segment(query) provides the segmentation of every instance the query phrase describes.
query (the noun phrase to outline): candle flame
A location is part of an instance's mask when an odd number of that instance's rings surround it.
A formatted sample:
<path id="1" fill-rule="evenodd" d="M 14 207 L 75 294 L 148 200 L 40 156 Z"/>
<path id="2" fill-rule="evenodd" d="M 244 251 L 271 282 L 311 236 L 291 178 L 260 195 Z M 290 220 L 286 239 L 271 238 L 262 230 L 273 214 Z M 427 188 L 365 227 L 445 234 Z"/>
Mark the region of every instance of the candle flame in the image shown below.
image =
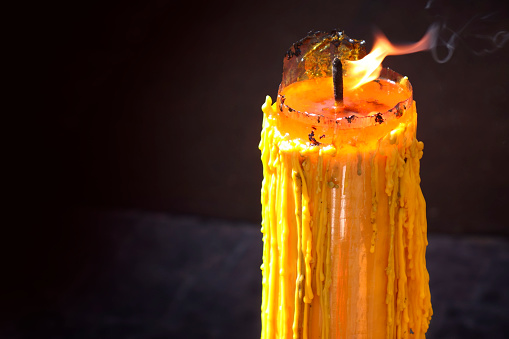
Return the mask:
<path id="1" fill-rule="evenodd" d="M 345 71 L 344 78 L 344 85 L 345 89 L 354 89 L 362 85 L 378 78 L 382 68 L 381 64 L 385 57 L 389 55 L 400 55 L 413 53 L 433 48 L 438 30 L 437 25 L 432 25 L 422 39 L 418 43 L 403 45 L 393 45 L 382 32 L 378 32 L 375 37 L 375 43 L 371 52 L 362 59 L 354 61 L 344 60 Z"/>

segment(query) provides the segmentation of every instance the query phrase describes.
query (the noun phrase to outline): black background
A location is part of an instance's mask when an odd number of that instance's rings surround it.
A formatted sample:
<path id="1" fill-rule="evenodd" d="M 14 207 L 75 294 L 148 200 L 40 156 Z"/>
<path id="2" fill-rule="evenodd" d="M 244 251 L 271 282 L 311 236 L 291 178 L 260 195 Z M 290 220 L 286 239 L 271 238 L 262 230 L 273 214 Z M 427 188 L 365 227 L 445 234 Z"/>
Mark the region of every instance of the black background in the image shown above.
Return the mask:
<path id="1" fill-rule="evenodd" d="M 419 40 L 434 21 L 446 26 L 441 31 L 441 38 L 447 40 L 456 32 L 455 51 L 448 63 L 435 62 L 430 52 L 388 57 L 383 64 L 411 78 L 419 115 L 418 138 L 426 143 L 422 165 L 422 186 L 427 200 L 430 231 L 453 233 L 467 232 L 509 234 L 504 207 L 509 205 L 509 157 L 507 99 L 509 92 L 509 44 L 493 53 L 479 56 L 474 53 L 494 46 L 477 35 L 492 36 L 501 31 L 509 31 L 509 7 L 504 1 L 431 1 L 428 10 L 424 1 L 272 2 L 257 1 L 200 3 L 156 1 L 136 4 L 116 2 L 60 6 L 50 13 L 43 54 L 52 56 L 42 88 L 51 104 L 36 115 L 43 119 L 44 137 L 32 144 L 45 155 L 35 164 L 45 184 L 42 195 L 57 192 L 57 205 L 89 206 L 105 208 L 133 208 L 260 221 L 259 193 L 261 178 L 258 144 L 262 116 L 260 108 L 267 94 L 275 97 L 281 77 L 283 55 L 289 46 L 312 30 L 344 29 L 349 36 L 367 40 L 369 49 L 373 41 L 373 28 L 380 28 L 393 42 L 413 42 Z M 443 46 L 437 49 L 441 58 L 448 54 Z"/>
<path id="2" fill-rule="evenodd" d="M 60 292 L 74 282 L 85 269 L 111 257 L 121 230 L 107 228 L 125 221 L 91 222 L 90 211 L 145 211 L 249 222 L 257 227 L 261 218 L 259 198 L 262 174 L 258 145 L 262 118 L 261 107 L 267 94 L 275 98 L 281 77 L 283 55 L 291 44 L 313 30 L 343 29 L 351 38 L 366 39 L 369 51 L 375 26 L 395 42 L 417 42 L 433 22 L 442 24 L 441 38 L 447 40 L 457 32 L 454 54 L 447 63 L 436 63 L 430 52 L 388 57 L 383 64 L 410 78 L 419 115 L 418 138 L 426 144 L 421 165 L 422 188 L 427 202 L 428 228 L 431 233 L 509 236 L 506 208 L 509 204 L 509 43 L 491 53 L 476 53 L 494 46 L 485 38 L 509 30 L 509 8 L 505 1 L 234 1 L 204 2 L 182 1 L 53 3 L 22 7 L 15 25 L 7 32 L 18 45 L 20 66 L 12 68 L 18 76 L 12 87 L 20 92 L 14 112 L 20 129 L 5 125 L 8 152 L 15 156 L 4 165 L 15 173 L 4 178 L 10 189 L 7 215 L 15 217 L 4 226 L 4 310 L 13 317 L 2 318 L 8 324 L 13 319 L 39 319 L 34 310 L 47 309 L 48 301 L 67 298 Z M 91 295 L 102 286 L 98 283 L 87 290 Z M 187 267 L 170 261 L 167 267 Z M 443 45 L 438 50 L 441 57 L 447 54 Z M 59 322 L 50 316 L 40 321 Z M 144 247 L 134 246 L 142 257 Z M 137 238 L 133 232 L 124 237 Z"/>

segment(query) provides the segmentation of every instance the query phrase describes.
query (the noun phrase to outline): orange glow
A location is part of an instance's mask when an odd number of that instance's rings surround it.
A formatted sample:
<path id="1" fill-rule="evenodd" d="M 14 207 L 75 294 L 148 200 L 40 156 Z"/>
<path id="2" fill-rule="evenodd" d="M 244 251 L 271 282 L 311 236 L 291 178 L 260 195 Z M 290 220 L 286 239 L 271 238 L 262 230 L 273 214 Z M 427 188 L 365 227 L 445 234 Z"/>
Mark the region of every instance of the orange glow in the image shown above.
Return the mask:
<path id="1" fill-rule="evenodd" d="M 285 96 L 285 104 L 292 109 L 302 112 L 309 112 L 317 114 L 321 114 L 326 117 L 341 117 L 354 115 L 358 117 L 375 114 L 379 112 L 385 112 L 396 106 L 400 102 L 409 98 L 412 94 L 402 86 L 382 79 L 379 83 L 372 82 L 362 87 L 362 89 L 348 91 L 344 97 L 343 103 L 340 107 L 336 107 L 333 92 L 332 78 L 318 78 L 305 80 L 291 84 L 282 90 L 281 94 Z"/>
<path id="2" fill-rule="evenodd" d="M 378 78 L 382 68 L 381 64 L 385 57 L 389 55 L 398 55 L 414 53 L 432 48 L 435 41 L 435 37 L 437 32 L 437 28 L 434 24 L 419 42 L 413 44 L 401 45 L 393 45 L 382 32 L 378 32 L 375 37 L 375 43 L 371 52 L 362 59 L 354 61 L 344 60 L 345 73 L 343 81 L 345 90 L 354 89 L 362 85 Z"/>

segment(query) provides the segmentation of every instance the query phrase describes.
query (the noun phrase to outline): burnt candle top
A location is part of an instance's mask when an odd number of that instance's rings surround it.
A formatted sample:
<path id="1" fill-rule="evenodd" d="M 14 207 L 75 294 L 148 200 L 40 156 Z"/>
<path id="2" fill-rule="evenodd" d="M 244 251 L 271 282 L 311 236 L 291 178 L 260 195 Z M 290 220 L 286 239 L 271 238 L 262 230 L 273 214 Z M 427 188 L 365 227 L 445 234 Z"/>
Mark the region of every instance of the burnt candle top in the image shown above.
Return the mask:
<path id="1" fill-rule="evenodd" d="M 334 91 L 333 78 L 333 63 L 347 60 L 352 61 L 362 59 L 366 54 L 364 41 L 350 38 L 340 31 L 333 31 L 329 33 L 321 32 L 314 32 L 292 45 L 285 55 L 283 67 L 283 75 L 278 94 L 278 110 L 283 114 L 300 119 L 308 117 L 320 122 L 348 122 L 351 128 L 353 120 L 360 127 L 380 123 L 386 120 L 400 117 L 404 108 L 412 103 L 412 88 L 406 78 L 386 68 L 382 71 L 380 78 L 356 88 L 345 88 L 342 96 L 342 100 L 338 100 L 338 93 Z M 341 71 L 343 76 L 349 72 L 343 67 Z"/>

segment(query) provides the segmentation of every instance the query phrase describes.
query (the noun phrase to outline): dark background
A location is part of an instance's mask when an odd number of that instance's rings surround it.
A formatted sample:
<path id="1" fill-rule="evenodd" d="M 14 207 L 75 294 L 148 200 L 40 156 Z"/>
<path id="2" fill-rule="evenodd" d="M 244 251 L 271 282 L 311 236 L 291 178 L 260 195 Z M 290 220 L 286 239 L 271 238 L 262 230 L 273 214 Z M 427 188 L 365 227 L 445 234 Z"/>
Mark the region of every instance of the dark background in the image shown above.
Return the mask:
<path id="1" fill-rule="evenodd" d="M 312 30 L 344 29 L 349 36 L 367 40 L 369 49 L 373 41 L 373 28 L 378 27 L 394 42 L 416 42 L 433 22 L 447 25 L 441 32 L 441 38 L 448 40 L 454 32 L 459 33 L 454 54 L 448 63 L 436 63 L 429 52 L 387 57 L 384 65 L 410 77 L 419 114 L 418 138 L 425 142 L 425 155 L 422 162 L 422 185 L 428 204 L 430 231 L 453 233 L 471 232 L 509 234 L 504 206 L 509 206 L 509 117 L 507 111 L 509 88 L 509 44 L 491 54 L 477 56 L 474 52 L 493 47 L 477 35 L 493 36 L 500 31 L 509 31 L 509 6 L 503 1 L 432 1 L 428 10 L 424 1 L 354 1 L 294 2 L 232 1 L 209 3 L 156 1 L 136 4 L 116 3 L 88 3 L 58 7 L 60 15 L 48 23 L 53 29 L 45 38 L 56 45 L 45 50 L 54 57 L 49 85 L 56 96 L 53 106 L 44 113 L 50 145 L 44 163 L 52 180 L 47 192 L 58 188 L 58 203 L 109 208 L 133 208 L 260 221 L 259 193 L 261 178 L 258 144 L 262 118 L 261 107 L 267 94 L 275 98 L 281 77 L 283 55 L 290 45 Z M 443 47 L 438 50 L 441 57 L 447 54 Z"/>
<path id="2" fill-rule="evenodd" d="M 380 28 L 392 42 L 416 42 L 433 22 L 441 23 L 440 40 L 450 40 L 455 52 L 447 63 L 437 63 L 430 52 L 388 57 L 383 64 L 410 78 L 419 115 L 418 138 L 425 143 L 421 172 L 431 238 L 428 258 L 435 311 L 433 338 L 506 338 L 508 291 L 509 225 L 506 212 L 509 205 L 509 43 L 490 53 L 482 52 L 495 46 L 486 38 L 509 29 L 509 10 L 507 1 L 434 1 L 232 1 L 206 2 L 180 1 L 59 3 L 26 7 L 11 34 L 23 33 L 27 39 L 18 39 L 26 50 L 20 70 L 30 70 L 22 80 L 21 127 L 8 145 L 16 156 L 7 166 L 17 172 L 5 179 L 15 190 L 8 195 L 15 206 L 6 211 L 15 218 L 4 226 L 2 310 L 0 338 L 218 338 L 259 337 L 259 315 L 261 239 L 259 232 L 262 171 L 258 146 L 265 94 L 275 98 L 281 77 L 283 55 L 291 44 L 313 30 L 344 29 L 348 36 L 365 39 L 370 50 L 374 27 Z M 448 54 L 443 42 L 437 50 L 442 58 Z"/>

